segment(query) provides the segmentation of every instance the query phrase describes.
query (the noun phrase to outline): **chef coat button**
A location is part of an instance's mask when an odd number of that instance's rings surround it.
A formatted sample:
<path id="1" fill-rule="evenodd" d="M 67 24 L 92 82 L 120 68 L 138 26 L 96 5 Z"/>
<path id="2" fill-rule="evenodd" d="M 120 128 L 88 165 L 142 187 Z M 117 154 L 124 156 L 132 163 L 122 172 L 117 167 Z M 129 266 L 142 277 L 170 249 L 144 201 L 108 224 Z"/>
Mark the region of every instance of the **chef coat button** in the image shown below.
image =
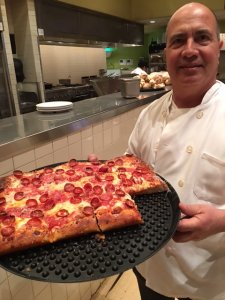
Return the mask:
<path id="1" fill-rule="evenodd" d="M 166 114 L 167 115 L 166 111 L 163 111 L 162 114 L 163 118 L 166 118 Z"/>
<path id="2" fill-rule="evenodd" d="M 186 151 L 188 153 L 192 153 L 193 149 L 192 146 L 188 145 L 190 146 L 187 146 Z"/>
<path id="3" fill-rule="evenodd" d="M 198 111 L 196 114 L 196 118 L 201 119 L 203 116 L 203 111 Z"/>
<path id="4" fill-rule="evenodd" d="M 183 180 L 179 180 L 178 182 L 178 186 L 181 187 L 185 186 L 184 185 L 184 181 Z"/>

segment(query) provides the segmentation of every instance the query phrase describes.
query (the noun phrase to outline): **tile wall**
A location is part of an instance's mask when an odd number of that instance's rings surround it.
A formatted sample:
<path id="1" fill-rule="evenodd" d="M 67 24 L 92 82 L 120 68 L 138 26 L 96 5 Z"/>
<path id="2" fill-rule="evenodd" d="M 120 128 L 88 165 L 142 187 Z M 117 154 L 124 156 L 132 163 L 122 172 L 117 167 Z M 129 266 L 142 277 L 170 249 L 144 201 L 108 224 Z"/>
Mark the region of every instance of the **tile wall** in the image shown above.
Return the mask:
<path id="1" fill-rule="evenodd" d="M 120 155 L 126 150 L 128 138 L 140 112 L 145 107 L 143 106 L 130 111 L 102 122 L 97 123 L 82 130 L 56 140 L 41 145 L 37 144 L 32 150 L 0 162 L 0 176 L 9 174 L 15 169 L 19 169 L 27 171 L 53 163 L 58 163 L 72 158 L 81 159 L 87 159 L 88 154 L 95 153 L 101 159 L 109 159 L 115 156 Z M 10 273 L 0 268 L 0 300 L 55 300 L 89 300 L 96 291 L 102 282 L 102 280 L 93 281 L 89 282 L 72 284 L 55 284 L 29 280 Z"/>

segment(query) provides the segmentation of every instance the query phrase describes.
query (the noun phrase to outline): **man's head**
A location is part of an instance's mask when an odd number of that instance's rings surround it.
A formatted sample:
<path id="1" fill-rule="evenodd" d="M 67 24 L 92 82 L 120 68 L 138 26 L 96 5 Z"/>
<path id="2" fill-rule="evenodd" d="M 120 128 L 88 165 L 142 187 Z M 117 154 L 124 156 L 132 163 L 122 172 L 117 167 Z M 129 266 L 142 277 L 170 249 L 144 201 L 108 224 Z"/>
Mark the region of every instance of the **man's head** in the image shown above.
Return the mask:
<path id="1" fill-rule="evenodd" d="M 213 12 L 203 4 L 197 3 L 188 3 L 177 10 L 172 16 L 167 26 L 166 37 L 166 45 L 165 52 L 167 63 L 167 68 L 172 80 L 173 88 L 179 92 L 188 88 L 197 93 L 201 91 L 203 95 L 212 86 L 215 81 L 218 67 L 220 51 L 222 44 L 219 40 L 219 31 L 216 18 Z"/>
<path id="2" fill-rule="evenodd" d="M 146 71 L 148 67 L 148 62 L 147 64 L 146 60 L 142 59 L 140 59 L 138 63 L 138 67 L 141 68 L 141 69 Z"/>

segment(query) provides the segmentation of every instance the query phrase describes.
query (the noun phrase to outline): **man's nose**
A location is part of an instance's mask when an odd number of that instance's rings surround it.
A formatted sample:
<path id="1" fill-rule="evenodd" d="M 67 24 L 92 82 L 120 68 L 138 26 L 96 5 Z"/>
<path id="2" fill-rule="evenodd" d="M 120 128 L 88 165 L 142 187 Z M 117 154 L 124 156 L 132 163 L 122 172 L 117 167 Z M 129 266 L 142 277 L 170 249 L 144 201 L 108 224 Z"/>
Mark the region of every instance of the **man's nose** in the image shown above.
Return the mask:
<path id="1" fill-rule="evenodd" d="M 187 57 L 191 57 L 197 55 L 198 52 L 196 43 L 195 42 L 192 38 L 188 39 L 187 39 L 186 43 L 184 45 L 183 52 L 182 54 Z"/>

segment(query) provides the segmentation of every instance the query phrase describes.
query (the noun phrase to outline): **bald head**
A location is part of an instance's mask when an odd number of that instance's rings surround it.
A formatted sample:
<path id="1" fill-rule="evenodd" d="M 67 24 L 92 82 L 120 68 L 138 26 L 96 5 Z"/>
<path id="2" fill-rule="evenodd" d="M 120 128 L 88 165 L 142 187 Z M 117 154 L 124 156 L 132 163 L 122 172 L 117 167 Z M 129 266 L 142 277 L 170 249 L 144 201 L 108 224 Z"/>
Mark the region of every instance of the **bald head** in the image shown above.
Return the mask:
<path id="1" fill-rule="evenodd" d="M 194 2 L 192 2 L 184 5 L 177 10 L 172 16 L 169 21 L 167 25 L 166 33 L 166 37 L 168 36 L 168 32 L 170 31 L 173 26 L 174 22 L 176 22 L 177 19 L 184 19 L 184 20 L 190 16 L 202 14 L 205 14 L 205 16 L 213 20 L 214 27 L 216 35 L 218 40 L 220 39 L 220 31 L 218 23 L 216 16 L 212 10 L 211 10 L 206 6 L 200 3 Z"/>

